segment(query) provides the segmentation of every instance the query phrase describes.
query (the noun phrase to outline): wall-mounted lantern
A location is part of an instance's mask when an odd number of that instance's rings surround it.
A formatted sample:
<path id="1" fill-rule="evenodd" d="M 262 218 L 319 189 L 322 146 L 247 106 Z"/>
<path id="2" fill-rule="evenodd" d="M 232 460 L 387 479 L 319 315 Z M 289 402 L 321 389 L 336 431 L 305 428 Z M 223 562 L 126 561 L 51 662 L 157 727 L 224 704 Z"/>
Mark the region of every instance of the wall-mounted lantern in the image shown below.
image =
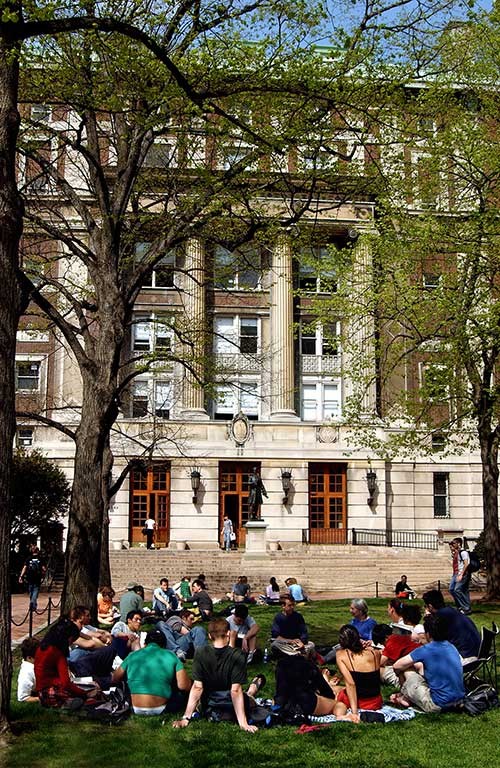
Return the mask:
<path id="1" fill-rule="evenodd" d="M 372 469 L 368 469 L 366 475 L 366 479 L 369 497 L 368 496 L 367 502 L 368 506 L 372 507 L 374 503 L 374 499 L 377 488 L 377 476 L 376 472 Z"/>
<path id="2" fill-rule="evenodd" d="M 201 473 L 198 467 L 192 467 L 190 473 L 191 485 L 193 493 L 192 501 L 194 505 L 197 503 L 197 499 L 198 493 L 200 486 L 201 477 Z"/>
<path id="3" fill-rule="evenodd" d="M 282 486 L 284 494 L 283 501 L 283 505 L 288 505 L 288 496 L 291 486 L 292 473 L 291 469 L 285 468 L 281 468 L 281 478 Z"/>

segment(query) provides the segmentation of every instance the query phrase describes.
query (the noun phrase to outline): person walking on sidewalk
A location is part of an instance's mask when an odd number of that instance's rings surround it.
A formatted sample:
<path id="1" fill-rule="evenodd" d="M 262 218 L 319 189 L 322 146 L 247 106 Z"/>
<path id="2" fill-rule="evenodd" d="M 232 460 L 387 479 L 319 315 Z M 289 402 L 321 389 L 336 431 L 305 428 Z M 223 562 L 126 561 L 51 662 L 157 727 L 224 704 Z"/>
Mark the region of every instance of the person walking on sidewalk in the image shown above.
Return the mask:
<path id="1" fill-rule="evenodd" d="M 471 605 L 469 588 L 471 576 L 469 570 L 470 560 L 469 553 L 462 548 L 463 543 L 462 538 L 456 537 L 449 544 L 452 557 L 453 574 L 450 582 L 449 591 L 455 602 L 456 607 L 462 613 L 468 615 L 471 613 Z"/>

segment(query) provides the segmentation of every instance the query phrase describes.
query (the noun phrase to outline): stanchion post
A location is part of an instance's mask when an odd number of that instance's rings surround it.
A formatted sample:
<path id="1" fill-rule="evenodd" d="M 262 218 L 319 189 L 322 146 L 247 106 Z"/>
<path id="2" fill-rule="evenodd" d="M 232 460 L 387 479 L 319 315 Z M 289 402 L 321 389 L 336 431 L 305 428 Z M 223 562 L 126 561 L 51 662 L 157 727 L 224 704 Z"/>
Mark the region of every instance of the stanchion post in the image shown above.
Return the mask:
<path id="1" fill-rule="evenodd" d="M 33 607 L 30 603 L 29 610 L 29 637 L 33 637 Z"/>
<path id="2" fill-rule="evenodd" d="M 437 586 L 439 591 L 441 591 L 441 583 L 439 578 L 438 581 Z"/>
<path id="3" fill-rule="evenodd" d="M 50 626 L 51 622 L 51 616 L 52 600 L 51 596 L 49 596 L 48 605 L 47 625 L 48 626 Z"/>
<path id="4" fill-rule="evenodd" d="M 377 581 L 375 582 L 376 590 L 376 598 L 380 597 L 379 596 L 379 582 Z"/>

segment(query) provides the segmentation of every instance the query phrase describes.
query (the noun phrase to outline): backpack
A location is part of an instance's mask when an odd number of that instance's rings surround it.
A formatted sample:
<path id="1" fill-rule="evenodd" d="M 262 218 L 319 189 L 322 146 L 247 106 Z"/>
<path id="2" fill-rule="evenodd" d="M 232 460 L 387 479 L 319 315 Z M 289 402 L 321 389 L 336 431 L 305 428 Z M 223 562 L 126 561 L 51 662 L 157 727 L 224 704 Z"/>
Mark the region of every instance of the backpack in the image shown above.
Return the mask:
<path id="1" fill-rule="evenodd" d="M 479 558 L 475 552 L 468 552 L 469 557 L 469 561 L 468 572 L 472 573 L 479 572 L 481 564 Z M 460 554 L 462 561 L 463 559 L 461 554 L 463 549 Z"/>
<path id="2" fill-rule="evenodd" d="M 118 725 L 123 723 L 132 713 L 132 707 L 127 690 L 123 684 L 117 685 L 116 689 L 110 692 L 108 700 L 98 705 L 90 705 L 86 706 L 80 711 L 85 718 L 96 722 L 100 722 L 107 725 Z"/>
<path id="3" fill-rule="evenodd" d="M 483 684 L 466 694 L 463 703 L 463 708 L 465 713 L 471 716 L 480 715 L 487 711 L 500 705 L 497 691 L 491 686 L 487 684 Z"/>

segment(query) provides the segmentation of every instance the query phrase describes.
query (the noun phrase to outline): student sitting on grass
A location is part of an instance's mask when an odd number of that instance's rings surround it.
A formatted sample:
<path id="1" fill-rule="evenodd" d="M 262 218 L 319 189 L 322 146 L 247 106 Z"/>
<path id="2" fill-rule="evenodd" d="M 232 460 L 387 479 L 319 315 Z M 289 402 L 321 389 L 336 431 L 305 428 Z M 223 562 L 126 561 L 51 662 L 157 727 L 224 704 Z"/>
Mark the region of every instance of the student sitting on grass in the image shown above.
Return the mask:
<path id="1" fill-rule="evenodd" d="M 445 617 L 434 614 L 426 616 L 424 620 L 424 628 L 429 641 L 394 663 L 394 671 L 402 676 L 401 693 L 391 695 L 391 701 L 402 706 L 415 706 L 427 713 L 438 713 L 444 708 L 452 707 L 463 700 L 465 693 L 463 679 L 462 661 L 456 648 L 448 640 L 448 629 Z"/>
<path id="2" fill-rule="evenodd" d="M 224 693 L 228 704 L 232 704 L 235 718 L 242 730 L 253 733 L 258 730 L 256 726 L 249 724 L 248 717 L 252 703 L 249 699 L 254 697 L 265 680 L 262 675 L 255 677 L 245 695 L 241 686 L 247 682 L 246 658 L 240 649 L 229 647 L 230 632 L 227 620 L 223 618 L 217 618 L 210 621 L 208 627 L 208 634 L 212 644 L 196 650 L 192 669 L 193 683 L 183 718 L 172 723 L 174 728 L 184 728 L 188 726 L 201 700 L 206 707 L 210 702 L 210 694 L 217 694 L 218 700 Z"/>
<path id="3" fill-rule="evenodd" d="M 81 706 L 86 700 L 92 699 L 98 692 L 98 686 L 87 692 L 70 681 L 67 657 L 69 653 L 69 645 L 74 642 L 79 635 L 80 631 L 79 627 L 69 619 L 62 619 L 53 626 L 47 632 L 35 654 L 34 668 L 38 691 L 41 704 L 46 707 L 67 708 L 72 709 L 77 705 Z"/>
<path id="4" fill-rule="evenodd" d="M 344 680 L 346 687 L 338 693 L 334 710 L 334 714 L 339 717 L 347 716 L 351 721 L 360 722 L 359 708 L 374 710 L 380 709 L 383 704 L 381 693 L 380 668 L 381 652 L 371 647 L 365 647 L 356 628 L 350 625 L 344 625 L 339 632 L 339 642 L 341 649 L 337 651 L 336 658 L 337 667 Z M 351 709 L 351 714 L 347 715 L 347 709 Z"/>
<path id="5" fill-rule="evenodd" d="M 32 703 L 39 703 L 40 700 L 36 691 L 36 682 L 34 666 L 34 659 L 36 651 L 40 643 L 38 639 L 34 637 L 30 637 L 23 640 L 20 647 L 23 660 L 19 672 L 17 686 L 17 699 L 19 702 Z"/>
<path id="6" fill-rule="evenodd" d="M 166 649 L 166 639 L 160 630 L 155 629 L 147 633 L 145 641 L 145 647 L 134 653 L 128 655 L 119 668 L 114 671 L 112 682 L 116 684 L 126 679 L 130 690 L 134 713 L 138 715 L 158 715 L 164 712 L 177 712 L 185 706 L 187 699 L 187 694 L 191 686 L 191 681 L 185 670 L 181 661 L 173 652 Z"/>

